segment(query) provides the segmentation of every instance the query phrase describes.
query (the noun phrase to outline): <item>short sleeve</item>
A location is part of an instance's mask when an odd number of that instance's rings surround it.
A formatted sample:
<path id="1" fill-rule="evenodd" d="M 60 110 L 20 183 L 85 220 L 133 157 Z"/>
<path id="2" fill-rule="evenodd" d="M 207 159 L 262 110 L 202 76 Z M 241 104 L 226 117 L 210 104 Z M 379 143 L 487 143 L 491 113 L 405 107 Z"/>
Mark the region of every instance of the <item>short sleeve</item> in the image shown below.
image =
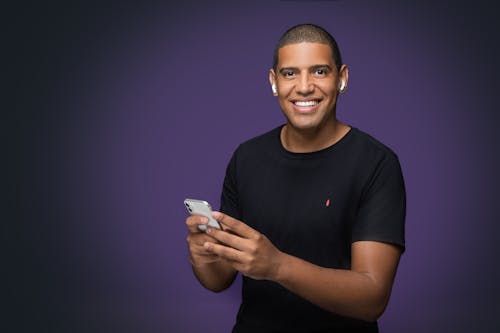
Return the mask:
<path id="1" fill-rule="evenodd" d="M 377 166 L 371 176 L 362 194 L 358 213 L 352 229 L 352 242 L 366 240 L 383 242 L 393 244 L 405 251 L 405 234 L 406 197 L 404 181 L 399 161 L 396 155 L 392 154 L 388 154 Z"/>
<path id="2" fill-rule="evenodd" d="M 221 204 L 220 211 L 230 216 L 239 220 L 241 219 L 241 215 L 239 205 L 237 185 L 237 165 L 236 167 L 237 159 L 237 150 L 233 155 L 229 162 L 227 167 L 222 189 L 221 200 Z"/>

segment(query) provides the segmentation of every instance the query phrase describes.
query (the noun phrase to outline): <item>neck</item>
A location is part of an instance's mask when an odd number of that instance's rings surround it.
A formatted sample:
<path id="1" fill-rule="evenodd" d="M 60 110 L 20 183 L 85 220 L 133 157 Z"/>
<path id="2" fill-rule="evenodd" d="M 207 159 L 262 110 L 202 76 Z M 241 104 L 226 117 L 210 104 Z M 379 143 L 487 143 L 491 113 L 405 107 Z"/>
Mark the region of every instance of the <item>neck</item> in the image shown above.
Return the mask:
<path id="1" fill-rule="evenodd" d="M 336 119 L 333 119 L 333 121 L 329 122 L 322 127 L 309 130 L 306 130 L 295 128 L 288 122 L 282 129 L 281 134 L 281 142 L 285 149 L 291 152 L 300 153 L 305 153 L 317 151 L 324 149 L 338 142 L 350 129 L 350 127 L 342 123 Z"/>

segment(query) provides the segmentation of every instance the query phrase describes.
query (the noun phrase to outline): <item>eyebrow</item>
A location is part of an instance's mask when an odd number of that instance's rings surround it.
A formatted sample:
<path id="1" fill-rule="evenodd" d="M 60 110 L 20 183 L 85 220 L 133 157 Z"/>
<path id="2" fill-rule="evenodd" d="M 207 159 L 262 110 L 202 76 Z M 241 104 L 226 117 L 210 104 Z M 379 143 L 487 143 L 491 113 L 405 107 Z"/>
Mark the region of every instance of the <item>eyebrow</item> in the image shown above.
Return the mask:
<path id="1" fill-rule="evenodd" d="M 332 70 L 331 66 L 327 64 L 322 64 L 318 65 L 315 65 L 310 68 L 314 70 L 316 69 L 325 68 L 329 70 Z"/>

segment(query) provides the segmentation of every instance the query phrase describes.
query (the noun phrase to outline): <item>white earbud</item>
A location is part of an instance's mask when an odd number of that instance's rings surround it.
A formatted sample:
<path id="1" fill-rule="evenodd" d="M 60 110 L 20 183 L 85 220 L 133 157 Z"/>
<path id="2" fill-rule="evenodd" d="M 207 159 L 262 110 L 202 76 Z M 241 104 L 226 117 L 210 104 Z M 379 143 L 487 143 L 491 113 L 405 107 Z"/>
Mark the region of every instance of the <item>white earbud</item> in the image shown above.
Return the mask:
<path id="1" fill-rule="evenodd" d="M 277 90 L 276 85 L 273 84 L 272 86 L 272 90 L 273 94 L 277 94 Z"/>
<path id="2" fill-rule="evenodd" d="M 339 87 L 340 92 L 343 92 L 345 88 L 345 84 L 344 81 L 341 81 Z"/>

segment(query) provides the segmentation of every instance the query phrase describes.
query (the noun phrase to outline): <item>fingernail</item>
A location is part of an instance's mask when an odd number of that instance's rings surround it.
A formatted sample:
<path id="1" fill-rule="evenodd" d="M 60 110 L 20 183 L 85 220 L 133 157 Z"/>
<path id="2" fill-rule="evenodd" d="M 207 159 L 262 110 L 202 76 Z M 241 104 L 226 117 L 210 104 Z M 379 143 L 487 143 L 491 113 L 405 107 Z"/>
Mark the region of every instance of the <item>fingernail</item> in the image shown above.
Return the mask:
<path id="1" fill-rule="evenodd" d="M 206 217 L 201 217 L 200 219 L 201 223 L 205 224 L 208 223 L 208 218 Z"/>
<path id="2" fill-rule="evenodd" d="M 212 216 L 216 219 L 220 217 L 221 215 L 221 213 L 216 211 L 213 211 L 212 214 Z"/>

